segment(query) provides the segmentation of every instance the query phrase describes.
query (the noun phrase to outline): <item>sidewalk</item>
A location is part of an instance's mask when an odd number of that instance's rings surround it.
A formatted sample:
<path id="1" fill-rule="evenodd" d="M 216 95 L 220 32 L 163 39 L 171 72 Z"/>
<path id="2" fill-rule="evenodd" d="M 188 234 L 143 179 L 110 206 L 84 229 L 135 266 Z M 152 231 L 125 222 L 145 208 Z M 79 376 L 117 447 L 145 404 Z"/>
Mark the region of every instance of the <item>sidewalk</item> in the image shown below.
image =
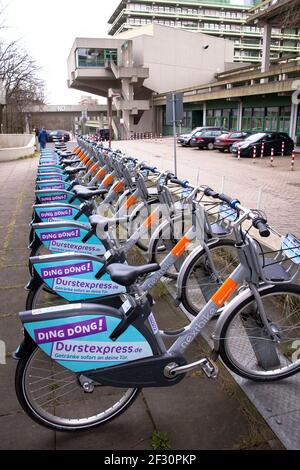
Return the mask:
<path id="1" fill-rule="evenodd" d="M 145 449 L 150 450 L 154 431 L 166 433 L 170 447 L 175 450 L 218 449 L 273 449 L 282 448 L 280 443 L 227 371 L 221 367 L 220 377 L 215 381 L 208 380 L 199 371 L 191 374 L 177 386 L 169 389 L 145 389 L 129 410 L 116 420 L 90 432 L 71 434 L 58 433 L 37 425 L 24 414 L 16 399 L 14 389 L 14 374 L 16 365 L 10 356 L 22 338 L 21 325 L 16 314 L 24 309 L 26 294 L 23 288 L 29 277 L 27 265 L 28 257 L 27 249 L 29 230 L 28 224 L 31 217 L 36 166 L 37 158 L 0 164 L 0 193 L 2 204 L 0 216 L 0 339 L 6 343 L 7 353 L 7 365 L 0 365 L 0 449 L 75 449 L 138 450 Z M 175 329 L 187 323 L 181 311 L 174 308 L 169 296 L 160 288 L 155 311 L 160 328 Z M 190 360 L 194 360 L 205 354 L 206 344 L 200 338 L 189 351 Z"/>

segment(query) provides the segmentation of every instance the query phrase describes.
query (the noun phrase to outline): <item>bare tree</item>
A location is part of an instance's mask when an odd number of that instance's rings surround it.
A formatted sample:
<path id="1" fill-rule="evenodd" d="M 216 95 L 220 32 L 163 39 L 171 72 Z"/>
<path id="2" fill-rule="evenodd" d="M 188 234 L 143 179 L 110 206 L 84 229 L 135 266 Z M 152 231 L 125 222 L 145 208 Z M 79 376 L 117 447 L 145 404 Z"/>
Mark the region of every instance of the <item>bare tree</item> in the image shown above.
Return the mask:
<path id="1" fill-rule="evenodd" d="M 24 124 L 22 121 L 24 108 L 31 104 L 40 104 L 44 103 L 44 85 L 43 81 L 39 79 L 38 75 L 39 69 L 35 62 L 27 52 L 20 46 L 18 40 L 7 45 L 0 42 L 0 80 L 3 80 L 6 100 L 5 116 L 0 116 L 0 127 L 3 123 L 6 132 L 23 132 L 24 128 Z"/>
<path id="2" fill-rule="evenodd" d="M 23 112 L 28 105 L 35 104 L 43 104 L 45 100 L 44 88 L 45 89 L 44 83 L 39 77 L 39 68 L 28 52 L 23 48 L 18 40 L 7 43 L 0 38 L 0 81 L 2 81 L 4 86 L 4 94 L 6 103 L 5 107 L 0 105 L 0 133 L 4 127 L 6 132 L 24 132 L 24 117 Z M 5 11 L 5 7 L 0 0 L 0 30 L 4 28 L 3 12 Z"/>

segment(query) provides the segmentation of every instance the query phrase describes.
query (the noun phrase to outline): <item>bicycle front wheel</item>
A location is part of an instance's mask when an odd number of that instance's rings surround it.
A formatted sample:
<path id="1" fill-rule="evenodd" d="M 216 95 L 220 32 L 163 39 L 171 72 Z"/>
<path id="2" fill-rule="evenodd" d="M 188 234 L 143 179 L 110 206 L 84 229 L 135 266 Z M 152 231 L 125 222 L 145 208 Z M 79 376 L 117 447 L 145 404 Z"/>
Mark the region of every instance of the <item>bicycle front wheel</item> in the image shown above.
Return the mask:
<path id="1" fill-rule="evenodd" d="M 240 263 L 234 241 L 225 239 L 223 240 L 212 241 L 207 245 L 213 265 L 211 263 L 208 255 L 205 249 L 200 250 L 194 257 L 186 268 L 182 281 L 181 290 L 182 288 L 181 301 L 184 309 L 194 316 L 198 314 L 203 307 L 210 299 L 222 284 Z"/>
<path id="2" fill-rule="evenodd" d="M 269 325 L 276 339 L 274 342 L 262 321 L 253 295 L 251 295 L 233 310 L 229 317 L 225 321 L 220 333 L 220 345 L 219 352 L 224 363 L 234 372 L 243 377 L 256 381 L 273 381 L 288 377 L 300 371 L 300 285 L 277 285 L 259 291 Z"/>
<path id="3" fill-rule="evenodd" d="M 93 428 L 114 419 L 127 409 L 138 395 L 140 389 L 126 389 L 102 386 L 93 383 L 91 392 L 85 392 L 80 380 L 80 376 L 64 368 L 54 361 L 37 347 L 26 358 L 22 358 L 18 363 L 15 380 L 16 394 L 23 409 L 33 420 L 46 427 L 61 431 L 78 431 Z"/>

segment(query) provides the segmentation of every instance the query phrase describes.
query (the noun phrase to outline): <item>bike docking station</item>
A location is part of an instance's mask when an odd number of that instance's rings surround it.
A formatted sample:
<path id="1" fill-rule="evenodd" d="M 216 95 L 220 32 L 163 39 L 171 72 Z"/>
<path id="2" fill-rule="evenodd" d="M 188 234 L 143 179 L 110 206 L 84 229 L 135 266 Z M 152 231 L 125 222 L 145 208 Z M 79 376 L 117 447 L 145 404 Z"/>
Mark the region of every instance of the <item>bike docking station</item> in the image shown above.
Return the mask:
<path id="1" fill-rule="evenodd" d="M 275 406 L 281 378 L 291 377 L 294 384 L 298 383 L 297 324 L 285 325 L 289 332 L 294 331 L 293 339 L 284 331 L 280 308 L 270 306 L 277 295 L 283 302 L 288 296 L 293 302 L 299 293 L 293 282 L 300 270 L 300 241 L 291 234 L 281 238 L 281 248 L 275 253 L 261 251 L 243 224 L 248 224 L 264 239 L 275 233 L 260 210 L 247 209 L 240 201 L 203 185 L 191 186 L 188 181 L 178 179 L 176 153 L 174 157 L 175 173 L 164 172 L 84 138 L 78 138 L 78 145 L 70 152 L 64 143 L 41 153 L 34 190 L 35 200 L 31 222 L 28 295 L 25 308 L 19 315 L 25 336 L 13 356 L 17 360 L 16 391 L 20 405 L 31 419 L 53 430 L 70 432 L 95 428 L 117 418 L 134 402 L 142 388 L 146 390 L 171 388 L 184 380 L 189 380 L 188 373 L 197 371 L 213 381 L 218 378 L 220 359 L 275 433 L 288 448 L 296 448 L 298 437 L 286 439 L 278 417 L 288 415 L 267 404 L 271 393 Z M 155 310 L 155 294 L 150 295 L 160 282 L 172 293 L 174 318 L 178 307 L 188 320 L 183 327 L 172 329 L 172 320 L 165 330 L 158 326 Z M 211 347 L 211 353 L 187 359 L 186 350 L 196 351 L 195 343 L 200 333 Z M 176 136 L 176 123 L 180 121 L 180 98 L 176 113 L 176 96 L 171 96 L 172 122 Z M 145 257 L 145 264 L 130 265 L 128 256 L 134 248 Z M 40 376 L 38 389 L 29 379 L 38 368 Z M 118 235 L 125 230 L 125 240 Z"/>

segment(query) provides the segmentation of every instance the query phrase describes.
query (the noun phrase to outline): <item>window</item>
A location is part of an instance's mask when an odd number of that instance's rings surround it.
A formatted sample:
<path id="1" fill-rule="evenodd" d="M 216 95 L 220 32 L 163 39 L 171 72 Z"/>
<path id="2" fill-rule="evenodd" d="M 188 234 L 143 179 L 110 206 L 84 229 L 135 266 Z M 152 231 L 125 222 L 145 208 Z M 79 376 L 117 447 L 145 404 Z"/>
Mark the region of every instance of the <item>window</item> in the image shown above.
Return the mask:
<path id="1" fill-rule="evenodd" d="M 279 107 L 267 107 L 267 115 L 269 116 L 273 115 L 277 116 L 279 113 Z"/>
<path id="2" fill-rule="evenodd" d="M 93 67 L 105 67 L 105 62 L 108 60 L 112 60 L 117 64 L 118 57 L 118 53 L 117 49 L 86 49 L 80 48 L 75 51 L 76 59 L 76 68 Z"/>
<path id="3" fill-rule="evenodd" d="M 287 116 L 289 117 L 291 113 L 291 107 L 289 106 L 283 106 L 282 108 L 281 106 L 281 111 L 280 115 L 283 116 Z"/>
<path id="4" fill-rule="evenodd" d="M 253 116 L 256 117 L 262 117 L 264 116 L 265 112 L 264 108 L 260 107 L 256 107 L 258 108 L 253 108 Z"/>

